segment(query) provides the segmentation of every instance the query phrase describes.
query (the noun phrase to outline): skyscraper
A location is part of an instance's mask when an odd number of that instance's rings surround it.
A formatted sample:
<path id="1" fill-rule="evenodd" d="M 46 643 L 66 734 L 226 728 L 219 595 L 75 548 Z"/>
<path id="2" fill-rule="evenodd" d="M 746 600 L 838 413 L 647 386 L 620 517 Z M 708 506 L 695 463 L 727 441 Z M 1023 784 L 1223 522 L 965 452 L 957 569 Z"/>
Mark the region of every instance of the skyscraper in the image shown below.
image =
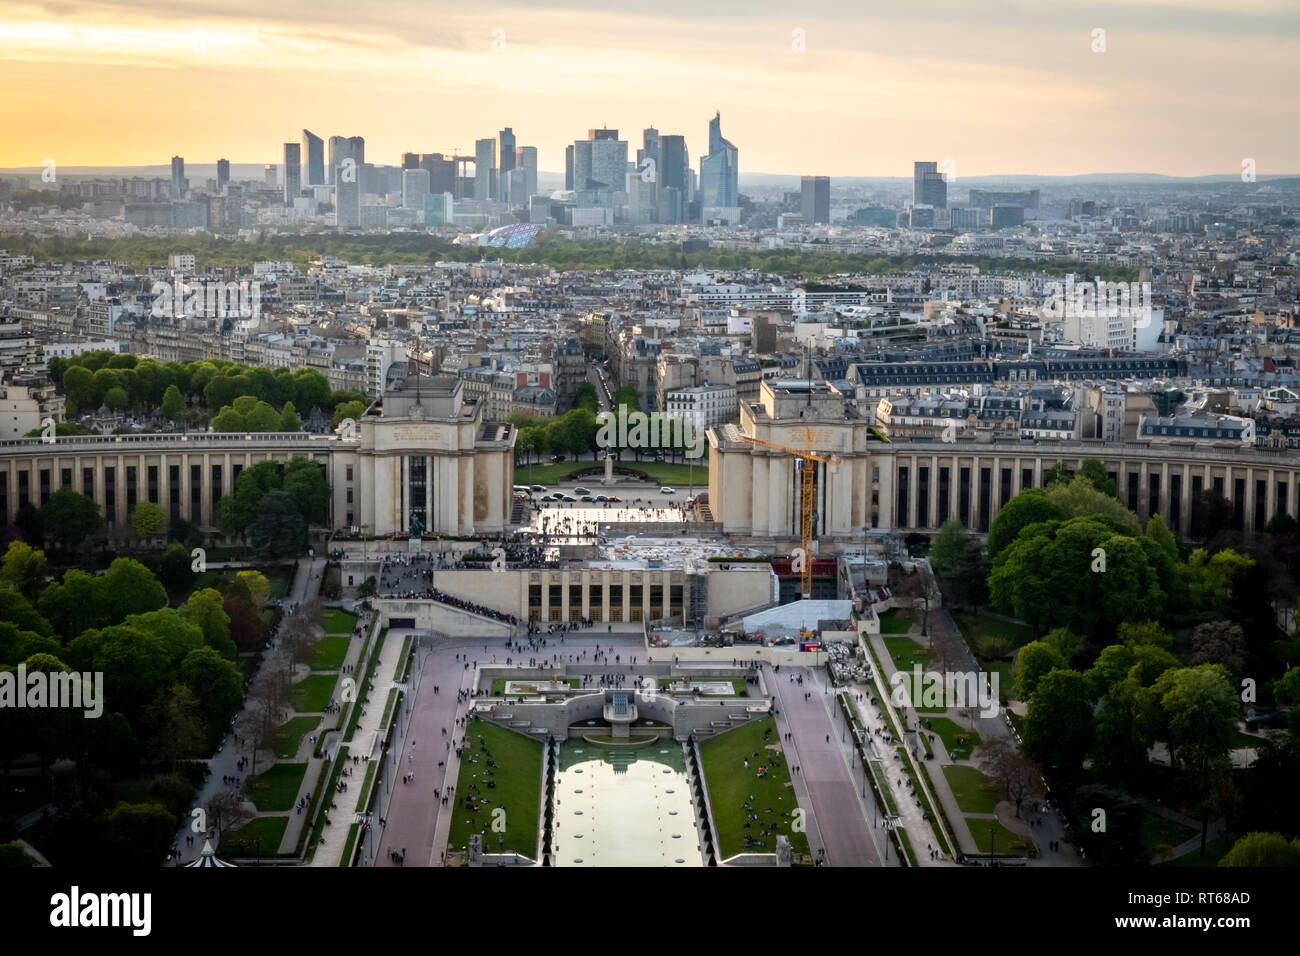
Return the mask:
<path id="1" fill-rule="evenodd" d="M 264 164 L 264 185 L 271 187 L 276 187 L 278 180 L 278 174 L 276 164 Z"/>
<path id="2" fill-rule="evenodd" d="M 301 194 L 302 180 L 301 145 L 297 143 L 284 143 L 284 201 L 288 206 Z"/>
<path id="3" fill-rule="evenodd" d="M 720 112 L 709 124 L 709 153 L 700 160 L 700 198 L 702 215 L 704 219 L 722 218 L 732 221 L 738 220 L 739 210 L 738 173 L 738 149 L 722 136 L 720 129 Z"/>
<path id="4" fill-rule="evenodd" d="M 336 224 L 339 229 L 357 228 L 361 225 L 360 212 L 360 169 L 356 167 L 345 168 L 340 165 L 334 172 L 336 180 L 335 200 L 336 204 Z"/>
<path id="5" fill-rule="evenodd" d="M 418 168 L 425 170 L 429 173 L 429 192 L 456 192 L 457 169 L 455 160 L 446 158 L 442 153 L 421 154 Z M 461 194 L 462 198 L 468 198 L 472 193 Z"/>
<path id="6" fill-rule="evenodd" d="M 946 209 L 946 182 L 942 173 L 937 172 L 937 162 L 914 162 L 914 182 L 913 205 L 930 205 L 937 209 Z"/>
<path id="7" fill-rule="evenodd" d="M 413 152 L 407 152 L 402 154 L 402 160 L 401 169 L 413 169 L 420 168 L 420 154 Z"/>
<path id="8" fill-rule="evenodd" d="M 656 201 L 658 221 L 667 224 L 684 223 L 690 188 L 690 176 L 689 157 L 684 136 L 673 134 L 665 134 L 658 137 L 659 161 L 657 171 L 658 184 Z"/>
<path id="9" fill-rule="evenodd" d="M 230 165 L 229 160 L 224 158 L 217 161 L 217 186 L 218 190 L 223 189 L 230 180 Z"/>
<path id="10" fill-rule="evenodd" d="M 803 176 L 801 183 L 801 209 L 804 220 L 809 224 L 830 224 L 830 179 L 825 176 Z"/>
<path id="11" fill-rule="evenodd" d="M 302 132 L 302 185 L 306 187 L 326 184 L 325 173 L 325 157 L 324 140 L 304 128 Z"/>
<path id="12" fill-rule="evenodd" d="M 624 191 L 627 168 L 627 142 L 619 139 L 617 129 L 589 129 L 589 139 L 576 141 L 574 145 L 574 189 L 579 191 L 590 190 Z"/>
<path id="13" fill-rule="evenodd" d="M 182 197 L 185 187 L 184 158 L 179 156 L 173 156 L 171 160 L 172 196 L 173 199 L 178 199 Z"/>
<path id="14" fill-rule="evenodd" d="M 496 140 L 491 138 L 476 139 L 475 148 L 475 180 L 474 199 L 479 200 L 486 200 L 496 197 L 495 179 L 496 173 Z"/>
<path id="15" fill-rule="evenodd" d="M 404 170 L 402 174 L 402 204 L 404 208 L 424 210 L 424 196 L 429 193 L 429 185 L 430 179 L 428 170 L 422 169 Z"/>
<path id="16" fill-rule="evenodd" d="M 643 130 L 643 147 L 637 151 L 635 172 L 638 184 L 635 204 L 637 208 L 636 217 L 638 222 L 651 222 L 658 221 L 657 210 L 657 201 L 660 160 L 660 139 L 658 130 L 652 126 Z M 632 203 L 633 193 L 629 188 L 629 202 Z"/>
<path id="17" fill-rule="evenodd" d="M 498 154 L 499 158 L 499 198 L 503 200 L 512 199 L 509 195 L 509 171 L 515 168 L 516 152 L 516 139 L 511 128 L 508 127 L 500 131 L 499 136 L 500 145 Z"/>
<path id="18" fill-rule="evenodd" d="M 565 151 L 565 189 L 570 191 L 575 189 L 575 145 L 568 145 Z"/>
<path id="19" fill-rule="evenodd" d="M 345 160 L 351 160 L 355 170 L 359 170 L 364 161 L 364 138 L 359 136 L 350 137 L 338 136 L 330 136 L 328 144 L 328 166 L 326 170 L 326 176 L 329 183 L 337 185 L 336 171 L 345 164 Z"/>
<path id="20" fill-rule="evenodd" d="M 529 197 L 537 193 L 537 176 L 538 172 L 537 159 L 537 148 L 532 146 L 522 146 L 517 148 L 516 161 L 516 168 L 524 170 L 524 195 L 513 197 L 512 201 L 519 205 L 523 205 L 527 203 Z"/>

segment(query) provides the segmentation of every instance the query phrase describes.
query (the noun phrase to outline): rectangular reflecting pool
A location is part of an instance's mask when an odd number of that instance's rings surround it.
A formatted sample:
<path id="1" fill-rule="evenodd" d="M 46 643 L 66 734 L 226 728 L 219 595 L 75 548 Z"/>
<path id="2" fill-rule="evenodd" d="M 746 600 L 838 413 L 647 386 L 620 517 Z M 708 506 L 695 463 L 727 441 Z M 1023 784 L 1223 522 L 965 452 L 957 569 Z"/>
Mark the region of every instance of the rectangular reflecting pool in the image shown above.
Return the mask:
<path id="1" fill-rule="evenodd" d="M 562 744 L 556 786 L 553 844 L 556 866 L 704 866 L 704 861 L 680 743 L 665 739 L 636 750 L 615 750 L 576 739 Z"/>

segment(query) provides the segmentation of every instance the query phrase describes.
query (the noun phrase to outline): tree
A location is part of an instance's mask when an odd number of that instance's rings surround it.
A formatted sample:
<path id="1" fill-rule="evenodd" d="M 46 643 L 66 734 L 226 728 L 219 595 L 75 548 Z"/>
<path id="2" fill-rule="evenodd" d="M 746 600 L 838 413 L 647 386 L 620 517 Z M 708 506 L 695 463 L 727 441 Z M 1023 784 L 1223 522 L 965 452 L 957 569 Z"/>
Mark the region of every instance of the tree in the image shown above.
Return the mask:
<path id="1" fill-rule="evenodd" d="M 1026 489 L 1014 497 L 1001 509 L 991 525 L 988 538 L 988 548 L 990 556 L 995 559 L 1011 544 L 1016 540 L 1021 530 L 1028 526 L 1053 521 L 1062 521 L 1067 517 L 1063 509 L 1051 502 L 1042 489 Z"/>
<path id="2" fill-rule="evenodd" d="M 1158 697 L 1153 688 L 1143 686 L 1134 674 L 1114 683 L 1103 696 L 1094 721 L 1095 736 L 1092 752 L 1093 768 L 1101 778 L 1118 786 L 1137 784 L 1148 769 L 1148 752 L 1156 737 L 1160 724 L 1160 706 Z"/>
<path id="3" fill-rule="evenodd" d="M 291 495 L 283 491 L 272 491 L 263 496 L 258 506 L 256 518 L 250 526 L 249 531 L 255 553 L 263 560 L 273 560 L 301 552 L 305 542 L 306 524 Z"/>
<path id="4" fill-rule="evenodd" d="M 1046 493 L 1048 500 L 1059 507 L 1069 517 L 1082 517 L 1095 516 L 1108 520 L 1115 530 L 1135 535 L 1141 530 L 1138 520 L 1117 498 L 1099 491 L 1087 477 L 1079 473 L 1067 483 L 1058 483 L 1049 488 Z"/>
<path id="5" fill-rule="evenodd" d="M 178 673 L 181 681 L 193 691 L 198 699 L 205 725 L 207 747 L 216 747 L 225 733 L 232 717 L 238 711 L 243 698 L 243 676 L 234 663 L 221 657 L 212 647 L 204 646 L 191 651 L 181 662 Z"/>
<path id="6" fill-rule="evenodd" d="M 102 524 L 99 506 L 94 500 L 67 487 L 63 487 L 52 493 L 42 512 L 45 527 L 60 543 L 70 550 L 98 531 Z"/>
<path id="7" fill-rule="evenodd" d="M 21 631 L 30 631 L 43 636 L 48 636 L 53 633 L 50 623 L 37 612 L 30 602 L 16 591 L 0 588 L 0 622 L 9 622 Z"/>
<path id="8" fill-rule="evenodd" d="M 1014 691 L 1016 699 L 1024 701 L 1030 700 L 1042 678 L 1052 671 L 1068 668 L 1068 660 L 1057 647 L 1042 641 L 1033 641 L 1022 646 L 1017 655 L 1014 670 Z"/>
<path id="9" fill-rule="evenodd" d="M 1116 482 L 1109 475 L 1103 462 L 1095 458 L 1088 458 L 1083 460 L 1077 475 L 1087 479 L 1095 490 L 1102 494 L 1112 497 L 1116 497 Z"/>
<path id="10" fill-rule="evenodd" d="M 271 586 L 265 575 L 258 571 L 250 570 L 237 571 L 236 577 L 244 583 L 247 588 L 250 603 L 257 608 L 265 607 L 270 600 Z"/>
<path id="11" fill-rule="evenodd" d="M 335 407 L 332 418 L 332 427 L 337 429 L 343 420 L 350 419 L 355 422 L 359 422 L 366 409 L 365 403 L 358 401 L 351 401 L 341 403 Z"/>
<path id="12" fill-rule="evenodd" d="M 230 406 L 226 406 L 221 409 L 211 422 L 212 431 L 224 433 L 241 433 L 250 431 L 246 418 Z"/>
<path id="13" fill-rule="evenodd" d="M 932 541 L 929 558 L 931 566 L 939 578 L 945 578 L 953 573 L 970 540 L 970 536 L 958 518 L 951 518 L 944 523 L 939 532 Z"/>
<path id="14" fill-rule="evenodd" d="M 247 413 L 245 419 L 247 427 L 247 431 L 257 433 L 280 431 L 280 417 L 268 403 L 259 401 L 253 407 L 251 411 Z"/>
<path id="15" fill-rule="evenodd" d="M 173 543 L 163 553 L 159 560 L 157 576 L 169 593 L 176 595 L 187 593 L 193 586 L 197 576 L 193 569 L 191 551 L 181 544 Z"/>
<path id="16" fill-rule="evenodd" d="M 174 385 L 169 385 L 164 393 L 161 408 L 162 414 L 169 420 L 174 422 L 183 420 L 187 414 L 185 400 L 179 389 Z"/>
<path id="17" fill-rule="evenodd" d="M 278 424 L 278 430 L 284 432 L 298 432 L 302 431 L 302 421 L 292 401 L 285 403 L 281 412 Z"/>
<path id="18" fill-rule="evenodd" d="M 988 737 L 976 750 L 981 768 L 999 784 L 1005 797 L 1014 804 L 1016 816 L 1020 817 L 1024 801 L 1037 790 L 1038 774 L 1030 761 L 1017 748 L 1006 735 Z"/>
<path id="19" fill-rule="evenodd" d="M 66 641 L 70 641 L 88 629 L 106 626 L 110 623 L 106 607 L 99 604 L 97 578 L 81 570 L 71 569 L 66 572 L 60 581 L 49 585 L 41 594 L 39 602 L 41 613 L 53 624 L 54 628 Z M 13 618 L 0 612 L 0 619 L 13 620 Z"/>
<path id="20" fill-rule="evenodd" d="M 208 801 L 206 806 L 209 825 L 216 833 L 219 842 L 222 834 L 237 831 L 255 818 L 256 814 L 254 806 L 235 790 L 226 790 L 213 795 Z"/>
<path id="21" fill-rule="evenodd" d="M 1146 645 L 1163 648 L 1169 648 L 1172 643 L 1172 636 L 1154 621 L 1149 620 L 1141 623 L 1126 621 L 1121 623 L 1117 630 L 1117 636 L 1120 642 L 1130 647 Z"/>
<path id="22" fill-rule="evenodd" d="M 111 855 L 117 865 L 130 869 L 158 866 L 158 861 L 164 857 L 173 840 L 178 819 L 159 803 L 128 804 L 119 802 L 106 816 L 107 841 Z"/>
<path id="23" fill-rule="evenodd" d="M 90 370 L 80 366 L 71 366 L 65 371 L 62 382 L 66 398 L 79 410 L 92 409 L 96 407 L 96 397 L 94 386 L 93 374 Z"/>
<path id="24" fill-rule="evenodd" d="M 145 714 L 145 725 L 149 730 L 148 749 L 153 759 L 171 764 L 174 771 L 177 759 L 199 754 L 205 745 L 205 729 L 198 697 L 190 687 L 182 683 L 176 683 L 160 690 Z"/>
<path id="25" fill-rule="evenodd" d="M 118 558 L 113 561 L 105 575 L 96 579 L 96 597 L 98 602 L 104 606 L 109 620 L 113 622 L 123 621 L 130 615 L 143 613 L 165 607 L 167 603 L 166 590 L 149 569 L 139 562 L 129 558 Z"/>
<path id="26" fill-rule="evenodd" d="M 1219 491 L 1212 487 L 1204 490 L 1193 502 L 1190 526 L 1191 537 L 1198 540 L 1210 540 L 1232 524 L 1235 514 L 1234 508 Z"/>
<path id="27" fill-rule="evenodd" d="M 21 541 L 11 541 L 0 564 L 0 583 L 17 591 L 30 601 L 35 601 L 38 593 L 43 585 L 47 571 L 47 563 L 45 553 Z"/>
<path id="28" fill-rule="evenodd" d="M 281 486 L 292 498 L 299 513 L 307 524 L 322 524 L 327 517 L 330 500 L 330 486 L 325 480 L 323 467 L 309 458 L 295 457 L 285 465 Z"/>
<path id="29" fill-rule="evenodd" d="M 137 503 L 130 517 L 132 529 L 136 536 L 143 539 L 166 533 L 169 521 L 167 513 L 159 506 L 146 500 Z"/>
<path id="30" fill-rule="evenodd" d="M 1205 847 L 1208 824 L 1208 803 L 1215 779 L 1226 775 L 1228 768 L 1228 754 L 1234 743 L 1240 707 L 1236 694 L 1225 670 L 1218 665 L 1203 664 L 1195 667 L 1166 671 L 1156 680 L 1171 756 L 1178 760 L 1201 794 L 1205 805 L 1202 815 L 1202 853 Z"/>
<path id="31" fill-rule="evenodd" d="M 950 603 L 961 607 L 974 608 L 986 604 L 989 598 L 987 582 L 990 570 L 989 564 L 979 543 L 971 539 L 958 559 L 956 566 L 949 577 L 943 582 L 945 593 Z"/>
<path id="32" fill-rule="evenodd" d="M 233 660 L 237 654 L 229 632 L 230 621 L 223 608 L 222 595 L 212 587 L 194 591 L 178 610 L 182 617 L 198 625 L 202 631 L 205 644 L 215 650 L 227 660 Z"/>
<path id="33" fill-rule="evenodd" d="M 1240 837 L 1219 862 L 1219 867 L 1300 867 L 1300 837 L 1289 842 L 1281 833 L 1250 832 Z"/>
<path id="34" fill-rule="evenodd" d="M 1061 627 L 1054 629 L 1044 636 L 1042 642 L 1056 649 L 1064 660 L 1067 667 L 1072 665 L 1076 656 L 1080 655 L 1086 642 L 1083 636 L 1075 634 L 1067 628 Z"/>
<path id="35" fill-rule="evenodd" d="M 1023 742 L 1027 753 L 1037 762 L 1070 778 L 1077 776 L 1093 742 L 1093 702 L 1090 688 L 1082 675 L 1074 671 L 1057 669 L 1041 677 L 1031 698 L 1024 726 Z"/>
<path id="36" fill-rule="evenodd" d="M 128 407 L 130 403 L 128 394 L 124 388 L 117 386 L 107 390 L 104 395 L 103 400 L 104 406 L 114 411 L 119 411 Z"/>
<path id="37" fill-rule="evenodd" d="M 266 624 L 253 606 L 233 594 L 223 595 L 222 606 L 230 622 L 230 635 L 238 651 L 255 651 L 265 643 L 266 635 Z"/>
<path id="38" fill-rule="evenodd" d="M 1198 625 L 1192 633 L 1191 640 L 1193 651 L 1192 664 L 1221 664 L 1235 683 L 1244 672 L 1246 653 L 1245 638 L 1241 627 L 1229 621 L 1218 621 Z"/>
<path id="39" fill-rule="evenodd" d="M 44 535 L 44 524 L 41 510 L 30 500 L 22 503 L 15 515 L 14 524 L 24 540 L 31 545 L 39 547 L 43 543 Z"/>

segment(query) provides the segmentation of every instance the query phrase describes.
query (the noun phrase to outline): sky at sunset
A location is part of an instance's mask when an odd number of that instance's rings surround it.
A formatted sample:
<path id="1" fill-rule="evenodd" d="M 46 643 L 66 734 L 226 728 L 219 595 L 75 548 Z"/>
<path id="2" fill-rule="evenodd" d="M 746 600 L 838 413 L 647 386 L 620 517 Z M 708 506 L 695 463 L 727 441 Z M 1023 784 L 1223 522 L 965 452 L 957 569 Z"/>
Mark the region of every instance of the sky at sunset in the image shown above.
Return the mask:
<path id="1" fill-rule="evenodd" d="M 1180 176 L 1239 173 L 1243 158 L 1254 158 L 1260 175 L 1300 171 L 1300 0 L 1157 0 L 1130 2 L 1051 0 L 842 0 L 689 0 L 619 3 L 606 0 L 515 0 L 449 4 L 424 0 L 145 0 L 33 3 L 0 1 L 0 167 L 38 167 L 47 156 L 62 166 L 165 164 L 174 153 L 192 162 L 279 163 L 282 142 L 299 140 L 304 126 L 321 135 L 363 135 L 367 161 L 397 164 L 402 152 L 473 152 L 474 140 L 511 125 L 520 145 L 537 145 L 541 170 L 562 171 L 564 146 L 598 125 L 618 127 L 636 150 L 644 126 L 686 135 L 693 169 L 706 148 L 708 120 L 720 109 L 723 133 L 738 147 L 742 173 L 908 176 L 914 159 L 952 159 L 955 175 L 1152 172 Z"/>

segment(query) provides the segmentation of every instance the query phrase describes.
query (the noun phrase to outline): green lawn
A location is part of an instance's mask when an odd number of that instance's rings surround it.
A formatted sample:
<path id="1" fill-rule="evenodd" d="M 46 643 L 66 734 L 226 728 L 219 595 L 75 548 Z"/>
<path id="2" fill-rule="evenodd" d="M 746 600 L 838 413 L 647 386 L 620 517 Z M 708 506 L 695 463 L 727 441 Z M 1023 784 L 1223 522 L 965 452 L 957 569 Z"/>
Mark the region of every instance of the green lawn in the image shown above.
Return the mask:
<path id="1" fill-rule="evenodd" d="M 1147 810 L 1142 816 L 1140 826 L 1140 838 L 1143 851 L 1148 858 L 1156 855 L 1158 846 L 1164 845 L 1174 847 L 1196 835 L 1200 831 Z"/>
<path id="2" fill-rule="evenodd" d="M 1025 854 L 1028 848 L 1023 837 L 1008 829 L 995 819 L 966 817 L 966 822 L 979 852 L 1000 855 L 1020 856 Z"/>
<path id="3" fill-rule="evenodd" d="M 485 852 L 517 852 L 534 860 L 538 854 L 538 824 L 540 801 L 542 745 L 539 741 L 481 721 L 473 721 L 465 733 L 466 747 L 455 786 L 455 803 L 447 846 L 448 853 L 467 851 L 470 833 L 482 832 Z M 505 809 L 503 833 L 492 831 L 496 809 Z M 467 809 L 463 801 L 476 797 L 484 801 L 474 810 Z M 497 764 L 495 771 L 485 765 L 488 758 Z M 480 748 L 480 740 L 486 746 L 491 758 Z M 493 789 L 487 786 L 489 780 L 497 784 Z M 478 762 L 470 762 L 470 756 L 477 757 Z"/>
<path id="4" fill-rule="evenodd" d="M 394 671 L 393 682 L 401 682 L 405 673 L 411 640 L 411 635 L 404 636 L 403 645 Z"/>
<path id="5" fill-rule="evenodd" d="M 715 836 L 720 857 L 724 859 L 745 851 L 747 835 L 764 844 L 752 847 L 753 852 L 774 853 L 775 840 L 770 831 L 774 829 L 789 836 L 793 855 L 807 860 L 811 858 L 806 832 L 791 832 L 793 812 L 798 806 L 787 764 L 783 756 L 774 720 L 768 717 L 703 741 L 701 745 L 702 767 L 718 832 Z M 760 820 L 747 829 L 748 817 L 744 805 L 751 794 L 754 798 L 752 806 Z M 765 776 L 757 777 L 759 764 L 766 768 Z M 769 830 L 769 837 L 762 838 L 761 829 Z M 748 758 L 749 768 L 743 767 Z"/>
<path id="6" fill-rule="evenodd" d="M 308 764 L 304 763 L 279 763 L 245 782 L 244 789 L 246 795 L 260 812 L 279 812 L 293 810 Z"/>
<path id="7" fill-rule="evenodd" d="M 292 565 L 275 567 L 263 572 L 267 578 L 270 585 L 270 597 L 272 601 L 284 598 L 287 594 L 292 583 L 293 573 Z"/>
<path id="8" fill-rule="evenodd" d="M 343 852 L 338 865 L 341 867 L 347 867 L 351 865 L 355 845 L 360 824 L 354 823 L 350 826 L 348 835 Z"/>
<path id="9" fill-rule="evenodd" d="M 942 769 L 960 809 L 965 813 L 993 813 L 1000 798 L 994 783 L 977 769 L 973 767 L 952 765 L 945 765 Z"/>
<path id="10" fill-rule="evenodd" d="M 327 634 L 351 636 L 354 632 L 357 620 L 357 616 L 337 608 L 325 608 L 321 612 L 317 623 L 321 624 Z"/>
<path id="11" fill-rule="evenodd" d="M 1183 856 L 1156 865 L 1161 867 L 1180 868 L 1217 867 L 1219 861 L 1231 848 L 1234 842 L 1231 838 L 1224 837 L 1207 842 L 1204 856 L 1200 853 L 1199 848 Z"/>
<path id="12" fill-rule="evenodd" d="M 287 759 L 295 757 L 301 744 L 303 737 L 315 730 L 322 718 L 315 716 L 292 717 L 288 722 L 272 731 L 270 744 L 278 758 Z"/>
<path id="13" fill-rule="evenodd" d="M 689 464 L 624 461 L 615 463 L 614 470 L 616 475 L 623 471 L 632 470 L 647 473 L 662 485 L 685 486 L 693 479 L 694 487 L 707 488 L 708 482 L 707 457 L 701 457 L 692 470 Z M 568 461 L 557 464 L 537 465 L 516 465 L 513 482 L 518 485 L 538 484 L 552 486 L 565 479 L 573 472 L 595 468 L 603 474 L 604 463 L 600 461 Z"/>
<path id="14" fill-rule="evenodd" d="M 223 834 L 218 850 L 218 855 L 224 857 L 252 856 L 256 855 L 267 856 L 277 854 L 289 821 L 288 816 L 256 818 L 240 829 Z"/>
<path id="15" fill-rule="evenodd" d="M 501 696 L 505 694 L 505 687 L 508 682 L 517 679 L 511 678 L 494 678 L 491 683 L 490 693 L 495 696 Z M 580 678 L 573 677 L 571 678 L 559 678 L 564 682 L 574 689 L 579 687 L 581 682 Z M 518 679 L 520 683 L 529 686 L 527 679 Z M 556 678 L 546 678 L 546 680 L 551 680 Z"/>
<path id="16" fill-rule="evenodd" d="M 952 610 L 951 615 L 970 647 L 974 650 L 977 640 L 981 637 L 1005 637 L 1010 641 L 1013 648 L 1018 648 L 1031 641 L 1032 633 L 1030 627 L 1026 624 L 1017 623 L 988 615 L 957 610 Z"/>
<path id="17" fill-rule="evenodd" d="M 890 609 L 878 615 L 882 635 L 899 634 L 907 634 L 914 620 L 910 612 L 894 609 Z"/>
<path id="18" fill-rule="evenodd" d="M 980 744 L 979 734 L 972 729 L 962 727 L 947 717 L 930 717 L 925 719 L 929 722 L 928 730 L 938 735 L 942 741 L 945 751 L 959 760 L 969 759 L 974 748 Z M 958 742 L 959 736 L 963 742 Z"/>
<path id="19" fill-rule="evenodd" d="M 749 692 L 748 685 L 745 679 L 731 679 L 724 681 L 731 685 L 732 689 L 732 695 L 736 697 L 745 697 L 749 696 Z M 679 681 L 683 678 L 658 678 L 658 686 L 661 688 L 666 688 Z M 700 680 L 715 682 L 723 682 L 723 679 L 701 678 Z M 726 696 L 724 695 L 711 695 L 714 696 Z"/>
<path id="20" fill-rule="evenodd" d="M 351 637 L 341 635 L 330 635 L 321 638 L 313 648 L 313 657 L 311 663 L 311 670 L 329 671 L 336 670 L 341 666 L 348 651 Z"/>
<path id="21" fill-rule="evenodd" d="M 338 678 L 338 674 L 313 674 L 293 686 L 294 709 L 299 712 L 314 713 L 323 711 L 330 701 Z"/>
<path id="22" fill-rule="evenodd" d="M 918 642 L 909 637 L 896 636 L 882 638 L 891 659 L 896 669 L 905 670 L 910 669 L 914 663 L 920 663 L 924 669 L 929 663 L 929 651 Z"/>

